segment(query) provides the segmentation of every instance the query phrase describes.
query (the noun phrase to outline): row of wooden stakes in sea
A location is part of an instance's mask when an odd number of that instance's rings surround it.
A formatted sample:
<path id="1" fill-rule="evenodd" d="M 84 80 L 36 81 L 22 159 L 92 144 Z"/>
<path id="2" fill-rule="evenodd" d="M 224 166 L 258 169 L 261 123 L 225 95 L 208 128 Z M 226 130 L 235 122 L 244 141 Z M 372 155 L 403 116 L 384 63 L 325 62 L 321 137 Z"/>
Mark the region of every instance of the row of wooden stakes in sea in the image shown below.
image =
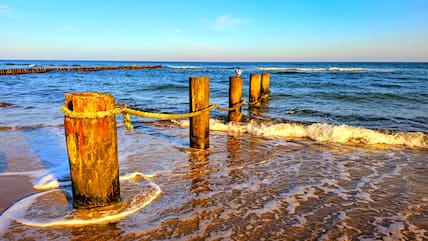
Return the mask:
<path id="1" fill-rule="evenodd" d="M 189 77 L 189 93 L 190 111 L 192 112 L 199 111 L 210 106 L 209 94 L 209 84 L 210 80 L 209 77 Z M 250 109 L 260 107 L 263 102 L 267 103 L 270 93 L 269 89 L 270 81 L 270 73 L 262 73 L 260 74 L 250 74 L 249 87 L 249 97 L 248 104 Z M 208 110 L 198 116 L 190 118 L 190 147 L 198 149 L 207 149 L 209 146 L 209 120 L 210 114 Z M 229 79 L 229 106 L 228 121 L 239 122 L 242 120 L 242 115 L 241 108 L 243 104 L 242 93 L 243 88 L 242 87 L 243 80 L 241 76 L 231 76 Z"/>
<path id="2" fill-rule="evenodd" d="M 84 66 L 62 67 L 54 67 L 32 68 L 18 68 L 4 69 L 0 69 L 0 75 L 16 75 L 21 74 L 40 73 L 44 73 L 54 71 L 71 71 L 88 72 L 106 70 L 129 69 L 147 69 L 160 68 L 163 66 L 161 65 L 151 65 L 147 66 L 135 65 L 126 65 L 124 66 Z"/>
<path id="3" fill-rule="evenodd" d="M 94 208 L 109 205 L 120 201 L 120 191 L 116 117 L 112 115 L 97 119 L 75 118 L 65 115 L 64 125 L 66 138 L 66 143 L 69 161 L 73 195 L 73 207 L 78 208 Z M 209 149 L 209 123 L 210 111 L 202 111 L 210 106 L 209 95 L 210 77 L 189 77 L 189 91 L 190 113 L 201 111 L 201 114 L 189 118 L 190 122 L 189 132 L 190 147 L 197 149 Z M 106 93 L 90 92 L 65 93 L 65 106 L 70 107 L 73 112 L 85 113 L 110 111 L 115 108 L 114 96 Z M 249 103 L 250 107 L 255 107 L 262 102 L 266 103 L 269 96 L 270 73 L 250 74 Z M 229 121 L 241 121 L 242 93 L 242 78 L 238 76 L 231 76 L 229 90 L 229 108 Z"/>

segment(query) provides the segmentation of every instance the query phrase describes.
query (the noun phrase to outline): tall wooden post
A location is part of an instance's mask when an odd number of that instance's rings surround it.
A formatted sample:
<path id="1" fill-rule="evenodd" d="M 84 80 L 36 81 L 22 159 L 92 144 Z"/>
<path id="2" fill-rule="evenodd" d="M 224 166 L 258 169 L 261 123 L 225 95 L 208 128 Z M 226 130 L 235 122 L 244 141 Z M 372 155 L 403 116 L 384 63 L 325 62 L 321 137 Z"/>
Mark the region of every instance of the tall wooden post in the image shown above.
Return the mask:
<path id="1" fill-rule="evenodd" d="M 203 149 L 207 149 L 209 146 L 209 118 L 210 114 L 208 110 L 199 115 L 194 117 L 190 117 L 190 145 L 192 148 Z M 209 77 L 189 77 L 189 88 L 190 110 L 192 112 L 201 110 L 209 106 Z"/>
<path id="2" fill-rule="evenodd" d="M 229 107 L 231 108 L 240 103 L 242 98 L 242 78 L 237 76 L 231 76 L 230 78 L 229 93 Z M 241 107 L 240 107 L 230 111 L 228 117 L 229 121 L 234 121 L 238 122 L 241 121 L 242 115 L 241 111 Z"/>
<path id="3" fill-rule="evenodd" d="M 269 88 L 270 80 L 270 73 L 262 73 L 261 78 L 261 101 L 263 102 L 267 102 L 270 94 Z"/>
<path id="4" fill-rule="evenodd" d="M 250 79 L 249 98 L 249 102 L 253 104 L 250 105 L 253 107 L 259 107 L 260 105 L 260 98 L 261 80 L 261 74 L 250 74 Z M 256 103 L 254 102 L 259 101 Z"/>
<path id="5" fill-rule="evenodd" d="M 68 152 L 73 194 L 73 206 L 76 208 L 90 208 L 104 206 L 120 201 L 120 192 L 118 160 L 116 118 L 114 114 L 103 118 L 79 118 L 65 117 L 64 123 L 67 147 Z M 108 94 L 89 92 L 75 93 L 65 94 L 66 106 L 71 110 L 75 112 L 93 112 L 110 110 L 114 108 L 114 97 Z"/>

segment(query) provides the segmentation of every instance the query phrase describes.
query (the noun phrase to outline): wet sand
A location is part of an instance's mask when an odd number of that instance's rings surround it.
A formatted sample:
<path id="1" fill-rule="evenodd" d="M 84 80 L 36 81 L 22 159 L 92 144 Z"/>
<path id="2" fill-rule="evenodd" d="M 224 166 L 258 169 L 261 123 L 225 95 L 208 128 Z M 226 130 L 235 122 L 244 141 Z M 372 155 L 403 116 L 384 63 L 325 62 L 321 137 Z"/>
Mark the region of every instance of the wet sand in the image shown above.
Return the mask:
<path id="1" fill-rule="evenodd" d="M 358 145 L 321 144 L 306 140 L 295 141 L 213 131 L 210 139 L 211 147 L 206 151 L 199 151 L 188 148 L 188 130 L 171 127 L 168 131 L 157 125 L 136 126 L 134 132 L 126 132 L 121 128 L 118 133 L 120 168 L 120 175 L 124 176 L 138 171 L 146 175 L 139 179 L 121 183 L 121 196 L 124 206 L 137 207 L 147 201 L 148 205 L 120 219 L 105 222 L 99 217 L 120 214 L 121 210 L 73 210 L 69 196 L 72 188 L 68 185 L 44 191 L 25 199 L 10 212 L 4 212 L 0 220 L 0 239 L 11 240 L 224 240 L 428 240 L 427 207 L 428 203 L 426 150 Z M 0 166 L 7 175 L 0 176 L 0 197 L 9 196 L 10 201 L 2 205 L 7 206 L 33 191 L 30 181 L 36 184 L 46 175 L 44 171 L 54 174 L 59 166 L 67 165 L 67 159 L 61 146 L 63 135 L 62 131 L 52 132 L 44 130 L 8 131 L 0 132 L 2 142 Z M 28 178 L 15 174 L 11 177 L 11 173 L 28 173 Z M 160 194 L 153 195 L 155 187 L 159 187 Z M 44 139 L 36 139 L 42 133 Z"/>
<path id="2" fill-rule="evenodd" d="M 29 178 L 25 176 L 0 176 L 0 188 L 2 195 L 0 199 L 0 215 L 9 207 L 14 203 L 23 198 L 27 196 L 37 192 L 37 191 L 33 189 L 33 186 Z"/>
<path id="3" fill-rule="evenodd" d="M 4 212 L 9 207 L 14 203 L 21 199 L 38 191 L 33 188 L 32 178 L 25 172 L 30 171 L 39 170 L 45 167 L 31 146 L 30 142 L 31 136 L 27 136 L 23 131 L 0 131 L 0 138 L 1 142 L 0 147 L 0 175 L 0 202 L 0 214 Z M 19 172 L 23 172 L 23 174 L 19 174 Z"/>

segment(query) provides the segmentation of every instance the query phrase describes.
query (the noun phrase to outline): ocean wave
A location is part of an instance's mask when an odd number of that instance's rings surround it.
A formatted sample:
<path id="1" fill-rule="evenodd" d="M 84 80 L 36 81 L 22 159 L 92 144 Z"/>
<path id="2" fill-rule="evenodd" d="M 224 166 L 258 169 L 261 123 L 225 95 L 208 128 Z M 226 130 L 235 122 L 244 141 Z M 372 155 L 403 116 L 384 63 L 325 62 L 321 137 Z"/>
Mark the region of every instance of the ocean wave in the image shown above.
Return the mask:
<path id="1" fill-rule="evenodd" d="M 178 90 L 182 89 L 185 90 L 189 88 L 187 87 L 189 86 L 180 84 L 172 83 L 164 83 L 157 85 L 153 85 L 149 87 L 146 88 L 145 91 L 154 91 L 171 90 Z"/>
<path id="2" fill-rule="evenodd" d="M 179 69 L 199 69 L 202 67 L 198 66 L 177 66 L 167 65 L 166 68 Z"/>
<path id="3" fill-rule="evenodd" d="M 390 131 L 374 130 L 365 128 L 346 125 L 336 125 L 324 123 L 305 124 L 301 123 L 284 123 L 258 122 L 253 120 L 248 123 L 235 123 L 231 122 L 226 124 L 219 120 L 210 119 L 210 130 L 217 131 L 226 131 L 246 133 L 267 137 L 302 138 L 307 138 L 322 143 L 349 143 L 375 145 L 388 145 L 403 146 L 421 148 L 428 148 L 428 135 L 421 132 L 408 132 Z M 176 122 L 183 127 L 188 127 L 189 123 L 187 119 Z"/>
<path id="4" fill-rule="evenodd" d="M 283 67 L 257 67 L 256 69 L 260 70 L 271 71 L 286 71 L 303 72 L 322 72 L 328 70 L 325 68 L 301 68 Z"/>
<path id="5" fill-rule="evenodd" d="M 328 68 L 328 71 L 333 72 L 359 72 L 367 70 L 364 68 L 357 68 L 353 67 L 345 68 L 335 67 L 332 67 Z"/>
<path id="6" fill-rule="evenodd" d="M 317 68 L 306 68 L 286 67 L 257 67 L 258 70 L 267 71 L 283 71 L 286 73 L 290 73 L 297 72 L 295 73 L 308 72 L 359 72 L 366 71 L 368 70 L 364 68 L 354 67 L 343 68 L 339 67 Z"/>
<path id="7" fill-rule="evenodd" d="M 37 64 L 31 63 L 3 63 L 5 64 L 0 63 L 0 66 L 5 65 L 6 67 L 6 69 L 21 68 L 32 68 L 37 66 Z"/>

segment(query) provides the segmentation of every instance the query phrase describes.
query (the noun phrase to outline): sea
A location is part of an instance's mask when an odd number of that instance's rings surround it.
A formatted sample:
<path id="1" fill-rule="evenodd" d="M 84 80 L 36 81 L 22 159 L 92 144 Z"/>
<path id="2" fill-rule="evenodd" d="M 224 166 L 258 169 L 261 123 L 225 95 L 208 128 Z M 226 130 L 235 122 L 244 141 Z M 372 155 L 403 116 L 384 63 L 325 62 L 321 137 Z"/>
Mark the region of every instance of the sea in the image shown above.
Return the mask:
<path id="1" fill-rule="evenodd" d="M 67 71 L 14 75 L 0 75 L 0 181 L 13 177 L 30 181 L 30 192 L 0 210 L 0 240 L 343 240 L 428 240 L 428 63 L 324 62 L 184 62 L 0 60 L 0 69 L 91 66 L 163 65 L 153 69 L 123 69 L 89 72 Z M 61 107 L 65 101 L 64 94 L 78 92 L 100 92 L 112 94 L 117 103 L 124 103 L 130 108 L 153 113 L 189 113 L 189 77 L 207 75 L 210 79 L 210 103 L 228 107 L 229 77 L 234 76 L 236 68 L 242 71 L 244 100 L 248 100 L 250 74 L 270 72 L 270 98 L 258 108 L 251 108 L 246 104 L 242 106 L 243 120 L 239 122 L 227 122 L 228 112 L 215 109 L 210 111 L 210 147 L 206 150 L 191 149 L 189 145 L 189 119 L 155 119 L 132 116 L 133 130 L 125 130 L 121 116 L 117 115 L 117 129 L 121 201 L 111 206 L 92 209 L 73 209 L 71 183 Z M 20 190 L 20 183 L 0 186 L 0 197 L 5 199 L 13 189 Z"/>

